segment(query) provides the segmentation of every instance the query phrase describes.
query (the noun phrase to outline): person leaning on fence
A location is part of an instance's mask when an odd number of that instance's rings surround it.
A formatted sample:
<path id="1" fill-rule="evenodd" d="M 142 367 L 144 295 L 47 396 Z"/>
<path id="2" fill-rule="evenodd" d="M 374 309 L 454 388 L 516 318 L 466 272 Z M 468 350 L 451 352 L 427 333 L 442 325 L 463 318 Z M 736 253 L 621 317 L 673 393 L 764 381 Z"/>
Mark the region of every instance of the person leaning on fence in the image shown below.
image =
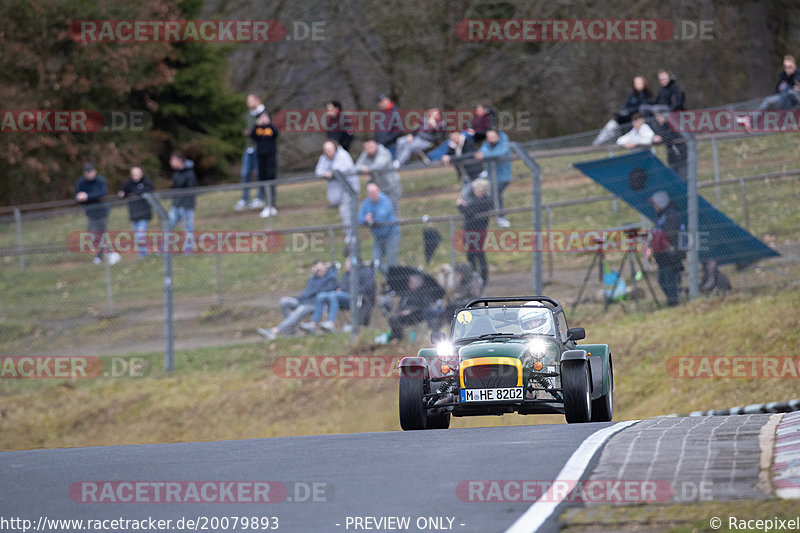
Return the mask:
<path id="1" fill-rule="evenodd" d="M 399 201 L 402 194 L 402 188 L 400 176 L 393 166 L 391 153 L 383 146 L 372 140 L 363 142 L 363 151 L 358 158 L 355 165 L 359 173 L 370 175 L 370 183 L 376 183 L 382 192 L 388 196 L 392 202 L 395 214 L 399 217 Z"/>
<path id="2" fill-rule="evenodd" d="M 155 190 L 153 185 L 144 173 L 141 167 L 135 166 L 130 169 L 130 176 L 117 195 L 121 198 L 129 198 L 128 209 L 132 229 L 134 233 L 135 247 L 138 252 L 139 258 L 143 258 L 147 256 L 147 248 L 145 237 L 149 223 L 152 217 L 152 211 L 149 202 L 142 195 Z"/>
<path id="3" fill-rule="evenodd" d="M 655 122 L 652 127 L 654 134 L 652 141 L 653 144 L 662 144 L 666 147 L 668 163 L 670 167 L 683 181 L 687 181 L 688 171 L 688 147 L 686 141 L 683 136 L 672 128 L 663 113 L 657 112 L 655 115 Z"/>
<path id="4" fill-rule="evenodd" d="M 276 189 L 275 182 L 277 169 L 277 138 L 279 133 L 277 128 L 272 122 L 270 113 L 265 110 L 256 118 L 255 126 L 251 132 L 251 138 L 255 140 L 258 165 L 258 179 L 262 182 L 269 181 L 270 194 L 267 200 L 266 195 L 266 185 L 259 187 L 258 198 L 263 201 L 264 206 L 259 215 L 262 219 L 277 215 L 276 202 Z"/>
<path id="5" fill-rule="evenodd" d="M 88 221 L 87 231 L 91 234 L 93 243 L 96 250 L 96 255 L 93 262 L 100 265 L 104 256 L 104 251 L 101 243 L 102 235 L 106 232 L 110 209 L 104 198 L 108 192 L 106 178 L 99 174 L 92 163 L 88 162 L 83 165 L 83 174 L 77 183 L 75 197 L 78 202 L 84 204 L 84 208 Z M 119 260 L 119 254 L 113 253 L 109 255 L 109 262 L 113 264 Z"/>
<path id="6" fill-rule="evenodd" d="M 631 123 L 633 114 L 638 112 L 640 106 L 652 103 L 653 96 L 648 86 L 646 79 L 643 75 L 638 75 L 633 78 L 631 91 L 627 94 L 622 108 L 618 113 L 615 118 L 610 120 L 603 128 L 593 142 L 593 145 L 600 145 L 617 137 L 622 133 L 621 126 Z"/>
<path id="7" fill-rule="evenodd" d="M 257 163 L 256 145 L 251 137 L 251 133 L 255 126 L 255 119 L 266 109 L 260 98 L 254 94 L 249 94 L 246 99 L 246 103 L 248 108 L 248 112 L 245 116 L 245 127 L 241 132 L 246 138 L 246 146 L 242 156 L 241 179 L 242 183 L 247 183 L 251 181 L 252 174 L 258 172 Z M 250 189 L 242 188 L 242 197 L 236 204 L 234 208 L 237 211 L 243 211 L 248 205 Z M 252 209 L 260 209 L 264 207 L 264 200 L 255 197 L 249 206 Z"/>
<path id="8" fill-rule="evenodd" d="M 464 217 L 464 236 L 467 258 L 474 271 L 479 272 L 484 288 L 488 283 L 488 266 L 484 249 L 484 245 L 489 217 L 484 214 L 494 209 L 493 201 L 490 195 L 490 185 L 487 179 L 481 178 L 471 183 L 471 195 L 466 199 L 461 195 L 456 202 L 457 206 Z"/>
<path id="9" fill-rule="evenodd" d="M 375 183 L 369 183 L 367 187 L 367 196 L 361 204 L 358 215 L 358 222 L 369 226 L 374 238 L 372 250 L 372 261 L 377 263 L 382 273 L 386 275 L 389 267 L 397 264 L 398 251 L 402 233 L 390 199 L 383 193 Z"/>
<path id="10" fill-rule="evenodd" d="M 667 192 L 662 190 L 653 194 L 650 199 L 656 213 L 656 220 L 651 236 L 650 246 L 658 266 L 658 281 L 666 297 L 669 306 L 676 306 L 679 302 L 678 296 L 683 264 L 686 252 L 680 249 L 679 243 L 682 224 L 681 217 L 678 207 L 671 200 Z"/>
<path id="11" fill-rule="evenodd" d="M 354 130 L 350 119 L 346 116 L 342 115 L 342 107 L 340 102 L 336 100 L 332 100 L 326 103 L 326 112 L 323 117 L 323 127 L 325 128 L 327 138 L 336 142 L 347 151 L 349 151 L 350 145 L 354 137 Z"/>
<path id="12" fill-rule="evenodd" d="M 462 196 L 466 199 L 470 191 L 470 185 L 474 180 L 478 179 L 483 171 L 483 164 L 475 157 L 476 147 L 475 142 L 471 137 L 460 131 L 454 131 L 449 134 L 447 153 L 442 157 L 443 164 L 453 164 L 456 170 L 458 177 L 463 181 Z"/>
<path id="13" fill-rule="evenodd" d="M 327 180 L 327 186 L 326 195 L 329 205 L 338 207 L 342 222 L 345 227 L 345 244 L 349 243 L 354 234 L 354 228 L 352 228 L 352 214 L 356 207 L 357 196 L 360 191 L 360 183 L 353 160 L 349 153 L 334 141 L 328 140 L 323 143 L 323 153 L 320 157 L 315 168 L 315 176 Z M 356 199 L 352 198 L 351 193 L 345 191 L 343 184 L 333 176 L 335 171 L 341 172 L 354 192 Z"/>
<path id="14" fill-rule="evenodd" d="M 174 230 L 178 223 L 182 223 L 185 234 L 184 245 L 184 253 L 188 253 L 195 248 L 193 230 L 196 199 L 195 194 L 182 194 L 173 197 L 172 206 L 169 212 L 169 227 L 170 231 Z M 173 170 L 172 179 L 172 189 L 181 189 L 197 187 L 197 180 L 194 168 L 194 162 L 186 158 L 182 152 L 176 151 L 170 156 L 170 165 Z"/>
<path id="15" fill-rule="evenodd" d="M 617 139 L 616 143 L 620 146 L 630 149 L 645 148 L 649 148 L 653 142 L 654 133 L 641 114 L 635 113 L 632 118 L 632 129 L 627 133 Z"/>
<path id="16" fill-rule="evenodd" d="M 497 219 L 498 226 L 505 228 L 510 227 L 510 223 L 505 216 L 504 211 L 503 193 L 512 180 L 512 174 L 510 156 L 511 158 L 511 149 L 508 137 L 504 132 L 500 132 L 494 129 L 488 129 L 485 135 L 485 141 L 481 146 L 480 150 L 476 153 L 476 157 L 480 162 L 486 158 L 490 158 L 507 159 L 508 160 L 492 161 L 486 162 L 489 176 L 494 176 L 497 182 L 498 204 L 500 212 Z"/>
<path id="17" fill-rule="evenodd" d="M 312 268 L 311 275 L 302 293 L 297 297 L 281 297 L 279 302 L 284 319 L 279 325 L 271 328 L 257 328 L 258 333 L 271 341 L 279 334 L 285 335 L 293 333 L 301 319 L 313 313 L 316 297 L 319 293 L 332 291 L 336 289 L 337 283 L 337 274 L 335 268 L 329 268 L 327 264 L 320 260 L 316 260 Z"/>

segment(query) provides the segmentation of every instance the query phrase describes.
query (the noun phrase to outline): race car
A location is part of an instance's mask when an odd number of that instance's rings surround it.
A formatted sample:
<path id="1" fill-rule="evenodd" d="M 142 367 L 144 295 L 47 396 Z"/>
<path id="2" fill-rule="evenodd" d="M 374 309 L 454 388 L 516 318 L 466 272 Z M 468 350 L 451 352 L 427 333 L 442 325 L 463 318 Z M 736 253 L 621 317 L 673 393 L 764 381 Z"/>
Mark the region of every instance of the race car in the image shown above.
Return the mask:
<path id="1" fill-rule="evenodd" d="M 431 340 L 436 347 L 421 349 L 416 355 L 400 359 L 399 416 L 402 430 L 443 429 L 449 428 L 451 416 L 499 415 L 516 412 L 522 414 L 564 414 L 568 423 L 611 421 L 613 414 L 613 369 L 611 352 L 607 344 L 576 344 L 586 336 L 583 328 L 568 328 L 564 311 L 559 303 L 547 296 L 478 298 L 454 313 L 449 336 L 440 332 L 432 333 Z"/>

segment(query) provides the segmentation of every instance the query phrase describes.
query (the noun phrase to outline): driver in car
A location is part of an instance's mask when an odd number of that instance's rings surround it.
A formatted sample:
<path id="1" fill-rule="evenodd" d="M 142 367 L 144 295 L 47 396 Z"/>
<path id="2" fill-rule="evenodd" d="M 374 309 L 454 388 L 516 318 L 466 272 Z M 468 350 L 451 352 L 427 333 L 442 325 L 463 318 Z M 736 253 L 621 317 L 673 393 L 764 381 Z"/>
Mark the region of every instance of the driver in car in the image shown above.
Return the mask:
<path id="1" fill-rule="evenodd" d="M 519 314 L 519 323 L 520 327 L 524 333 L 543 334 L 552 334 L 552 329 L 547 311 L 543 309 L 522 309 Z"/>

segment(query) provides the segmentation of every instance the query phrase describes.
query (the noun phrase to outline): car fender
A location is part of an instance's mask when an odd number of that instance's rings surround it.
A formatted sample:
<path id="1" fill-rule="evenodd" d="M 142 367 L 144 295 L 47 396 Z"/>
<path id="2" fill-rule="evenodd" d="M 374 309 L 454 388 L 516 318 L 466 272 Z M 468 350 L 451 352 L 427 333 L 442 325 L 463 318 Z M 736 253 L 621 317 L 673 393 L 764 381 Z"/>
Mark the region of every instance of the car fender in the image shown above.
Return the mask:
<path id="1" fill-rule="evenodd" d="M 418 376 L 417 372 L 421 372 L 426 376 L 427 364 L 426 358 L 419 356 L 406 356 L 401 359 L 398 366 L 401 370 L 401 378 L 403 375 L 410 376 Z"/>
<path id="2" fill-rule="evenodd" d="M 611 353 L 608 344 L 586 344 L 584 345 L 579 345 L 578 348 L 587 352 L 588 358 L 593 375 L 593 387 L 596 387 L 596 394 L 594 390 L 591 398 L 595 399 L 608 393 L 609 387 L 613 387 L 613 378 L 611 383 L 608 382 L 608 376 L 613 367 L 611 369 Z"/>

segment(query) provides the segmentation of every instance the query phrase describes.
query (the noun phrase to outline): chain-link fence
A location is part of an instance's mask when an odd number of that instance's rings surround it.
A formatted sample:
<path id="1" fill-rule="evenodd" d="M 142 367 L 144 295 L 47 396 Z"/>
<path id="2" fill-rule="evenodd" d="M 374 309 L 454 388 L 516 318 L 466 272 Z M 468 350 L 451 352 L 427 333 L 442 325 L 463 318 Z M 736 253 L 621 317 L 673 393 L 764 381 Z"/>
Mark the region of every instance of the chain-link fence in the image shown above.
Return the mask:
<path id="1" fill-rule="evenodd" d="M 352 204 L 354 214 L 366 202 L 354 239 L 346 242 L 351 214 L 328 204 L 330 181 L 311 174 L 276 180 L 275 215 L 261 207 L 234 210 L 244 188 L 253 188 L 258 182 L 154 193 L 153 213 L 145 239 L 148 253 L 142 257 L 130 246 L 135 240 L 128 214 L 132 199 L 110 201 L 105 260 L 97 264 L 83 206 L 21 206 L 0 212 L 0 352 L 9 355 L 92 355 L 148 353 L 262 341 L 264 336 L 358 330 L 362 341 L 384 341 L 391 330 L 423 341 L 432 328 L 445 325 L 452 303 L 474 295 L 513 295 L 543 292 L 567 304 L 606 305 L 630 301 L 642 310 L 666 304 L 665 286 L 678 301 L 688 298 L 688 262 L 683 253 L 693 244 L 699 247 L 697 283 L 701 292 L 741 291 L 758 286 L 789 286 L 797 279 L 799 135 L 790 133 L 697 137 L 697 176 L 700 199 L 698 235 L 709 235 L 704 242 L 686 242 L 688 189 L 678 176 L 665 188 L 670 163 L 664 143 L 639 152 L 612 144 L 592 146 L 597 131 L 516 145 L 510 156 L 426 164 L 414 163 L 397 170 L 402 188 L 395 220 L 381 223 L 383 199 L 372 203 L 367 187 L 370 175 L 359 174 L 358 200 Z M 179 194 L 196 195 L 193 243 L 185 254 L 185 224 L 172 228 L 164 219 Z M 664 273 L 663 248 L 649 240 L 654 226 L 664 229 L 663 213 L 674 204 L 680 241 L 672 241 L 673 220 L 669 220 L 667 248 L 677 246 L 671 278 Z M 760 261 L 735 260 L 755 245 L 733 227 L 738 225 L 782 256 Z M 654 154 L 665 171 L 644 163 L 644 178 L 624 169 L 626 161 Z M 465 164 L 478 164 L 488 179 L 486 185 L 464 187 Z M 360 291 L 352 310 L 348 299 L 327 295 L 316 316 L 314 292 Z M 360 263 L 357 284 L 341 284 L 347 260 L 355 251 Z M 575 166 L 619 156 L 623 162 L 599 164 L 600 180 L 589 178 Z M 732 232 L 728 257 L 707 241 Z M 610 192 L 618 185 L 628 187 L 640 196 Z M 110 260 L 114 250 L 123 252 L 118 263 Z M 335 322 L 330 313 L 340 307 Z M 176 231 L 175 242 L 165 238 Z"/>

